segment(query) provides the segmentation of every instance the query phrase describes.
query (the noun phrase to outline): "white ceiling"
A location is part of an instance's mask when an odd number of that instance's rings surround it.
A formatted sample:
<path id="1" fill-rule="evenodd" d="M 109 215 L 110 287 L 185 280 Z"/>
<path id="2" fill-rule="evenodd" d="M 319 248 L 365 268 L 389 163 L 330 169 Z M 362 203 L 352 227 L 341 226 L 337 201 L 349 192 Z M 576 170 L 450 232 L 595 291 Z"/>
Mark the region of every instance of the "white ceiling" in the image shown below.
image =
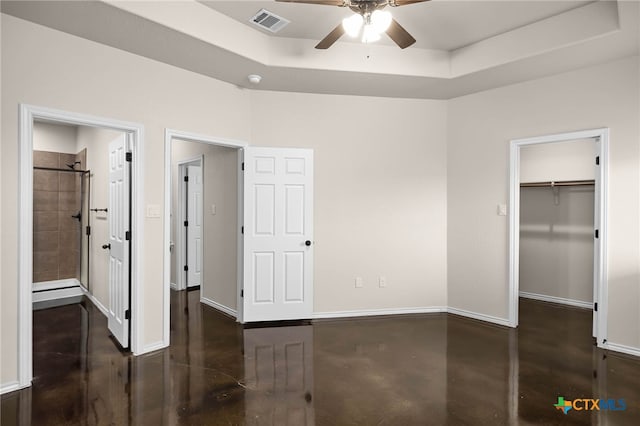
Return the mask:
<path id="1" fill-rule="evenodd" d="M 395 8 L 388 8 L 399 23 L 412 34 L 417 41 L 412 48 L 434 49 L 451 51 L 477 42 L 591 3 L 594 0 L 580 1 L 576 0 L 556 1 L 541 0 L 493 1 L 465 0 L 433 0 L 427 2 L 413 4 Z M 258 11 L 263 8 L 292 22 L 276 34 L 259 28 L 257 30 L 271 36 L 306 39 L 317 41 L 321 40 L 345 18 L 354 13 L 347 8 L 332 6 L 269 1 L 233 0 L 235 1 L 202 0 L 201 3 L 253 29 L 258 28 L 249 22 Z M 389 37 L 385 37 L 378 43 L 393 45 Z M 351 41 L 346 35 L 341 41 Z"/>
<path id="2" fill-rule="evenodd" d="M 207 5 L 194 0 L 94 1 L 1 1 L 0 6 L 3 13 L 237 85 L 258 90 L 268 90 L 413 98 L 446 99 L 640 54 L 640 2 L 607 0 L 593 2 L 540 0 L 465 1 L 439 0 L 391 9 L 395 16 L 418 40 L 417 44 L 402 51 L 394 45 L 338 42 L 328 50 L 315 50 L 314 45 L 339 21 L 345 10 L 337 7 L 278 3 L 274 1 L 207 1 Z M 263 7 L 293 21 L 276 37 L 245 22 Z M 252 86 L 247 80 L 248 74 L 261 74 L 263 78 L 260 86 Z"/>

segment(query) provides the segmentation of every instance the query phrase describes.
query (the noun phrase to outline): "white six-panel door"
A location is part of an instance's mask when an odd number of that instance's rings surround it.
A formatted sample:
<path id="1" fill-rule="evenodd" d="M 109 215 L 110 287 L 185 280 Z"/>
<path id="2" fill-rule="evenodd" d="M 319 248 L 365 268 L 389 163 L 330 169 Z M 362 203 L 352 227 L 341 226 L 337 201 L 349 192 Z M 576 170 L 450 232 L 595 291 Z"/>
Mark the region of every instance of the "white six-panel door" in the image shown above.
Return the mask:
<path id="1" fill-rule="evenodd" d="M 109 159 L 108 218 L 109 240 L 110 247 L 109 252 L 109 289 L 108 328 L 119 343 L 125 348 L 129 347 L 129 320 L 125 317 L 129 307 L 129 242 L 125 237 L 125 233 L 129 231 L 129 167 L 126 160 L 127 144 L 127 135 L 123 134 L 109 144 Z"/>
<path id="2" fill-rule="evenodd" d="M 203 194 L 202 171 L 201 166 L 187 166 L 187 172 L 188 176 L 187 197 L 188 201 L 187 214 L 188 225 L 187 230 L 187 287 L 201 286 L 202 274 L 203 250 L 202 228 L 203 218 Z"/>
<path id="3" fill-rule="evenodd" d="M 313 304 L 313 151 L 308 149 L 296 149 L 249 147 L 244 150 L 244 179 L 243 298 L 243 322 L 301 319 L 311 318 Z"/>

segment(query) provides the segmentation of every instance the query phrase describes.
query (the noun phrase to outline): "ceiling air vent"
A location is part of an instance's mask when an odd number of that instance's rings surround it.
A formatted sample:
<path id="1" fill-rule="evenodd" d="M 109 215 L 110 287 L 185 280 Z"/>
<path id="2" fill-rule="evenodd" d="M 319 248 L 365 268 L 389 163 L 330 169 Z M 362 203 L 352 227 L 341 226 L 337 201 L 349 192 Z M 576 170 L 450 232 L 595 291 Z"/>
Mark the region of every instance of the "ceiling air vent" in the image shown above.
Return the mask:
<path id="1" fill-rule="evenodd" d="M 256 15 L 251 18 L 251 22 L 255 25 L 261 28 L 269 31 L 275 33 L 282 29 L 285 26 L 291 22 L 262 8 Z"/>

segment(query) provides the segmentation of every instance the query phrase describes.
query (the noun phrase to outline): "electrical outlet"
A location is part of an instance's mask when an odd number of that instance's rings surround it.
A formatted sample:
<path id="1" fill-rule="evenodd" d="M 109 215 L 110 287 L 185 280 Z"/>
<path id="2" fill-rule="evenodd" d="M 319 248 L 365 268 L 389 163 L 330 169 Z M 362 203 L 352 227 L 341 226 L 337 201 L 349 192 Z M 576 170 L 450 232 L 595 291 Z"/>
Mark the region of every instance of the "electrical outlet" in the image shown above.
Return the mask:
<path id="1" fill-rule="evenodd" d="M 356 277 L 355 280 L 355 287 L 358 288 L 362 288 L 363 286 L 363 281 L 362 277 Z"/>
<path id="2" fill-rule="evenodd" d="M 382 288 L 386 287 L 387 285 L 386 277 L 382 276 L 380 276 L 379 279 L 379 287 Z"/>

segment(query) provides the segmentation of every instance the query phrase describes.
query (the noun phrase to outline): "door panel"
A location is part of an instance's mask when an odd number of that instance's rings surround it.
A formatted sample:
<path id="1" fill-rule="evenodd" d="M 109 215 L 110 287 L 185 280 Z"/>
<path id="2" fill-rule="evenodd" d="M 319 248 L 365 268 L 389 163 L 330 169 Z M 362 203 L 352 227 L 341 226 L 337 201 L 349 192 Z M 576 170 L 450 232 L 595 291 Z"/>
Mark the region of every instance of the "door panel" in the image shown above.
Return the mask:
<path id="1" fill-rule="evenodd" d="M 188 199 L 187 218 L 189 225 L 187 231 L 187 263 L 188 267 L 187 276 L 187 286 L 192 287 L 201 285 L 202 281 L 203 245 L 203 193 L 202 170 L 201 166 L 187 166 L 188 181 L 187 198 Z"/>
<path id="2" fill-rule="evenodd" d="M 130 169 L 129 164 L 126 160 L 127 144 L 127 135 L 123 134 L 109 144 L 109 193 L 108 218 L 109 240 L 110 247 L 109 252 L 109 289 L 108 328 L 123 348 L 129 348 L 129 321 L 126 317 L 126 313 L 129 309 L 129 241 L 125 239 L 125 234 L 129 229 L 129 179 Z"/>
<path id="3" fill-rule="evenodd" d="M 244 303 L 244 322 L 310 318 L 313 310 L 313 247 L 311 243 L 313 239 L 313 151 L 306 149 L 263 148 L 251 147 L 245 149 L 244 165 Z"/>

